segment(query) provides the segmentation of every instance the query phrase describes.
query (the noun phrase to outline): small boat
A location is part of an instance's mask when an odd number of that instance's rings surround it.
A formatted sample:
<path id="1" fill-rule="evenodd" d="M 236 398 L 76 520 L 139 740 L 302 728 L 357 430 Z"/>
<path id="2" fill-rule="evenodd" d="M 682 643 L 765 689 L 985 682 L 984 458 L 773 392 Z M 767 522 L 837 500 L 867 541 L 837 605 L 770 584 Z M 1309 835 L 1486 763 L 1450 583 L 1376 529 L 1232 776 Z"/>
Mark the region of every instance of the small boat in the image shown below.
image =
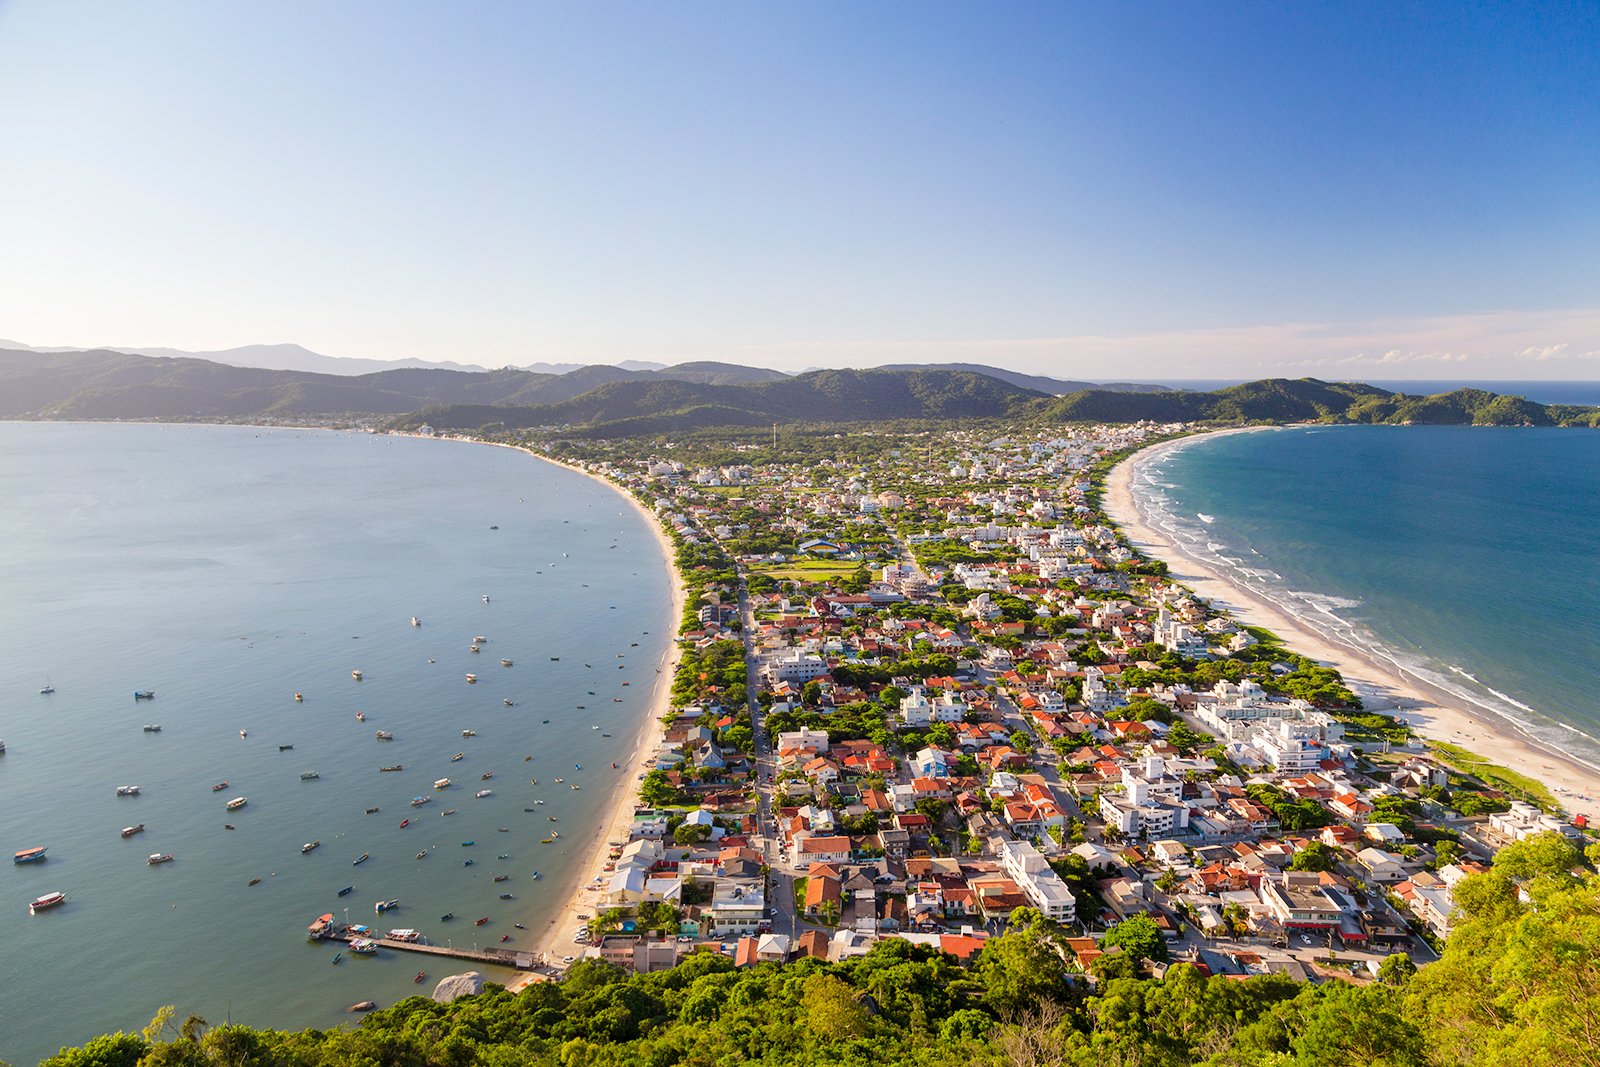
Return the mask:
<path id="1" fill-rule="evenodd" d="M 504 706 L 510 707 L 514 706 L 514 702 L 509 698 L 503 698 L 502 702 Z"/>
<path id="2" fill-rule="evenodd" d="M 399 823 L 400 828 L 404 828 L 408 827 L 410 822 L 409 818 L 403 820 Z"/>
<path id="3" fill-rule="evenodd" d="M 473 921 L 475 926 L 480 926 L 485 925 L 489 921 L 488 917 L 481 917 Z"/>
<path id="4" fill-rule="evenodd" d="M 376 941 L 366 938 L 352 938 L 349 944 L 349 948 L 353 953 L 362 954 L 375 954 L 378 947 Z"/>
<path id="5" fill-rule="evenodd" d="M 558 831 L 552 831 L 551 835 L 552 839 L 559 839 L 560 835 Z"/>
<path id="6" fill-rule="evenodd" d="M 354 714 L 358 722 L 366 722 L 366 717 L 364 711 L 358 711 Z"/>
<path id="7" fill-rule="evenodd" d="M 160 724 L 143 724 L 143 732 L 150 733 L 156 733 L 161 732 L 162 728 Z"/>
<path id="8" fill-rule="evenodd" d="M 475 798 L 480 799 L 486 798 L 492 795 L 492 790 L 486 789 L 475 792 Z"/>
<path id="9" fill-rule="evenodd" d="M 417 616 L 412 616 L 410 620 L 410 624 L 414 627 L 421 627 L 421 622 Z"/>
<path id="10" fill-rule="evenodd" d="M 476 684 L 477 678 L 475 674 L 468 673 L 465 677 L 467 684 Z"/>
<path id="11" fill-rule="evenodd" d="M 461 731 L 461 737 L 471 737 L 476 736 L 476 730 L 465 729 Z"/>
<path id="12" fill-rule="evenodd" d="M 302 854 L 308 854 L 312 851 L 320 847 L 320 840 L 316 840 L 302 845 L 301 850 Z"/>
<path id="13" fill-rule="evenodd" d="M 338 891 L 338 896 L 343 897 L 353 893 L 353 886 L 346 886 Z"/>
<path id="14" fill-rule="evenodd" d="M 497 858 L 502 860 L 509 859 L 509 854 L 502 853 L 497 855 Z M 502 832 L 506 832 L 506 828 L 501 828 Z"/>
<path id="15" fill-rule="evenodd" d="M 509 876 L 505 875 L 495 875 L 492 880 L 497 883 L 502 882 L 508 880 Z"/>
<path id="16" fill-rule="evenodd" d="M 169 853 L 158 853 L 152 854 L 147 858 L 147 863 L 151 866 L 172 862 L 175 857 Z"/>
<path id="17" fill-rule="evenodd" d="M 379 807 L 373 807 L 365 809 L 365 814 L 372 814 L 377 813 L 382 809 Z"/>
<path id="18" fill-rule="evenodd" d="M 577 784 L 572 784 L 569 788 L 573 791 L 579 791 L 581 787 Z"/>
<path id="19" fill-rule="evenodd" d="M 42 695 L 48 695 L 55 692 L 55 688 L 47 676 L 47 684 L 38 691 Z"/>
<path id="20" fill-rule="evenodd" d="M 297 692 L 293 695 L 296 702 L 303 702 L 303 695 L 301 692 Z"/>
<path id="21" fill-rule="evenodd" d="M 216 783 L 211 787 L 211 791 L 216 792 L 227 788 L 230 783 L 226 780 Z"/>
<path id="22" fill-rule="evenodd" d="M 225 829 L 231 831 L 235 829 L 235 825 L 230 823 L 225 823 L 224 825 Z"/>
<path id="23" fill-rule="evenodd" d="M 392 910 L 397 909 L 399 905 L 399 899 L 393 899 L 389 900 L 375 902 L 375 911 L 380 914 Z"/>
<path id="24" fill-rule="evenodd" d="M 553 656 L 549 658 L 552 662 L 561 660 L 559 656 Z"/>
<path id="25" fill-rule="evenodd" d="M 293 750 L 294 746 L 291 742 L 290 744 L 278 745 L 278 752 Z"/>
<path id="26" fill-rule="evenodd" d="M 300 772 L 299 778 L 303 781 L 319 779 L 320 777 L 319 773 L 315 770 Z"/>
<path id="27" fill-rule="evenodd" d="M 481 598 L 484 603 L 490 603 L 490 597 L 486 594 Z"/>
<path id="28" fill-rule="evenodd" d="M 564 784 L 564 779 L 561 777 L 557 777 L 553 780 L 558 784 Z"/>
<path id="29" fill-rule="evenodd" d="M 505 900 L 509 900 L 514 899 L 514 895 L 510 893 L 503 893 L 499 895 L 499 899 Z"/>
<path id="30" fill-rule="evenodd" d="M 478 635 L 473 638 L 473 642 L 480 645 L 488 642 L 488 638 L 485 635 Z"/>
<path id="31" fill-rule="evenodd" d="M 506 934 L 501 936 L 500 941 L 503 943 L 509 941 L 512 935 Z"/>
<path id="32" fill-rule="evenodd" d="M 137 824 L 132 826 L 126 827 L 121 830 L 121 836 L 125 838 L 130 837 L 145 830 L 145 824 Z"/>
<path id="33" fill-rule="evenodd" d="M 238 810 L 247 804 L 247 797 L 241 796 L 232 799 L 225 804 L 226 810 Z"/>
<path id="34" fill-rule="evenodd" d="M 464 752 L 458 752 L 450 757 L 450 762 L 456 762 L 461 760 L 464 756 Z"/>
<path id="35" fill-rule="evenodd" d="M 413 977 L 413 983 L 420 983 L 424 981 L 427 973 L 420 971 Z"/>
<path id="36" fill-rule="evenodd" d="M 504 658 L 500 660 L 500 666 L 508 668 L 513 666 L 513 661 L 510 659 L 506 659 Z"/>
<path id="37" fill-rule="evenodd" d="M 536 881 L 540 879 L 540 872 L 536 870 L 531 873 L 530 880 Z"/>
<path id="38" fill-rule="evenodd" d="M 248 734 L 248 731 L 244 729 L 240 729 L 239 734 L 240 738 L 243 739 L 247 738 Z"/>
<path id="39" fill-rule="evenodd" d="M 451 815 L 456 813 L 457 809 L 450 808 L 441 811 L 441 817 Z"/>
<path id="40" fill-rule="evenodd" d="M 480 776 L 480 780 L 488 780 L 494 777 L 494 771 L 485 771 Z"/>
<path id="41" fill-rule="evenodd" d="M 611 765 L 612 769 L 618 769 L 618 765 L 614 760 Z"/>
<path id="42" fill-rule="evenodd" d="M 449 778 L 442 778 L 434 781 L 434 789 L 441 790 L 448 788 L 452 783 Z"/>
<path id="43" fill-rule="evenodd" d="M 151 690 L 134 691 L 134 700 L 152 700 L 156 694 Z"/>
<path id="44" fill-rule="evenodd" d="M 411 804 L 414 808 L 422 806 L 432 802 L 433 798 L 431 795 L 421 795 L 412 797 Z"/>
<path id="45" fill-rule="evenodd" d="M 549 844 L 553 842 L 553 837 L 547 837 L 541 840 L 540 844 Z"/>
<path id="46" fill-rule="evenodd" d="M 251 887 L 258 885 L 262 879 L 258 877 L 250 879 L 247 884 Z"/>
<path id="47" fill-rule="evenodd" d="M 440 921 L 443 922 L 450 921 L 454 919 L 453 913 L 446 913 L 440 916 Z"/>
<path id="48" fill-rule="evenodd" d="M 342 959 L 342 952 L 336 952 L 335 956 L 332 958 L 331 963 L 336 966 Z"/>
<path id="49" fill-rule="evenodd" d="M 398 764 L 394 765 L 380 766 L 380 772 L 398 772 L 403 770 L 403 764 Z"/>
<path id="50" fill-rule="evenodd" d="M 66 901 L 66 895 L 61 892 L 52 892 L 37 898 L 30 902 L 29 909 L 33 913 L 58 906 Z"/>
<path id="51" fill-rule="evenodd" d="M 469 651 L 473 653 L 481 653 L 481 648 L 478 644 L 473 644 L 469 647 Z"/>
<path id="52" fill-rule="evenodd" d="M 427 850 L 422 850 L 415 854 L 415 859 L 420 860 L 427 857 L 428 853 Z"/>
<path id="53" fill-rule="evenodd" d="M 14 863 L 20 864 L 41 862 L 46 859 L 47 846 L 38 846 L 14 852 Z"/>
<path id="54" fill-rule="evenodd" d="M 471 847 L 475 846 L 475 840 L 466 840 L 461 842 L 461 847 Z"/>
<path id="55" fill-rule="evenodd" d="M 355 669 L 351 671 L 351 675 L 354 680 L 360 681 L 363 677 L 363 672 L 359 669 Z"/>
<path id="56" fill-rule="evenodd" d="M 393 735 L 390 731 L 378 730 L 375 733 L 375 738 L 380 741 L 393 741 Z"/>
<path id="57" fill-rule="evenodd" d="M 120 786 L 116 788 L 116 795 L 121 796 L 135 796 L 140 795 L 141 787 L 136 785 L 128 785 L 126 786 Z"/>
<path id="58" fill-rule="evenodd" d="M 352 866 L 357 866 L 365 862 L 370 858 L 368 853 L 364 853 L 352 862 Z"/>
<path id="59" fill-rule="evenodd" d="M 474 865 L 475 861 L 471 859 L 464 860 L 463 866 L 470 866 Z"/>

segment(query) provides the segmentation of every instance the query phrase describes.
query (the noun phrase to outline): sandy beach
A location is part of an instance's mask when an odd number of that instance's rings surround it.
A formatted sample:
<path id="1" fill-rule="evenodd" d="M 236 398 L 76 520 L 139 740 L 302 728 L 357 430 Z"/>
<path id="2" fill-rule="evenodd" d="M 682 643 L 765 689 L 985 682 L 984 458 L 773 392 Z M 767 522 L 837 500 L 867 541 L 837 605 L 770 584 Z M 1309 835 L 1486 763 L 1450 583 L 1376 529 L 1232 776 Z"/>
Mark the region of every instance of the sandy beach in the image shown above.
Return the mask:
<path id="1" fill-rule="evenodd" d="M 1592 816 L 1600 812 L 1600 804 L 1578 800 L 1574 794 L 1600 799 L 1600 771 L 1521 733 L 1514 726 L 1480 710 L 1471 710 L 1448 694 L 1398 672 L 1390 664 L 1336 642 L 1250 590 L 1227 580 L 1206 564 L 1193 558 L 1147 521 L 1137 505 L 1132 485 L 1141 467 L 1189 438 L 1156 444 L 1123 461 L 1107 476 L 1104 510 L 1139 551 L 1168 563 L 1170 575 L 1213 605 L 1231 612 L 1239 621 L 1273 630 L 1295 651 L 1340 671 L 1349 687 L 1359 695 L 1367 709 L 1397 715 L 1427 738 L 1458 744 L 1483 757 L 1543 782 L 1547 787 L 1570 791 L 1556 794 L 1571 811 Z M 1253 432 L 1245 429 L 1219 433 Z"/>
<path id="2" fill-rule="evenodd" d="M 568 882 L 560 887 L 563 902 L 553 916 L 547 907 L 528 919 L 534 938 L 528 948 L 558 967 L 564 955 L 576 955 L 573 937 L 585 921 L 579 917 L 595 913 L 595 895 L 585 891 L 596 877 L 603 876 L 611 841 L 627 842 L 637 799 L 638 778 L 645 760 L 655 751 L 662 732 L 660 720 L 670 709 L 671 683 L 681 653 L 676 634 L 684 609 L 684 582 L 675 565 L 675 550 L 658 517 L 643 506 L 636 497 L 610 480 L 579 467 L 524 449 L 519 449 L 539 459 L 593 479 L 615 491 L 637 511 L 654 534 L 674 583 L 667 632 L 669 644 L 628 759 L 620 762 L 617 781 L 608 800 L 603 819 L 589 837 L 571 842 L 568 847 L 591 853 L 591 862 L 578 866 Z M 507 987 L 514 991 L 546 977 L 538 972 L 519 974 Z"/>

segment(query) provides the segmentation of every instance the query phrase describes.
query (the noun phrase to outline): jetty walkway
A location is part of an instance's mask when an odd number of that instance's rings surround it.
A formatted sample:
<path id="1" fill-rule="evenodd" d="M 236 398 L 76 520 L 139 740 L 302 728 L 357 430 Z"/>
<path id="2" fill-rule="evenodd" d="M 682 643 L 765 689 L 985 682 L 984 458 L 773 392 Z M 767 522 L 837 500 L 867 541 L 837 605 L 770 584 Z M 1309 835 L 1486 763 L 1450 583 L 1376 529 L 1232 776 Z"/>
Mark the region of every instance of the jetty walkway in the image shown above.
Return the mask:
<path id="1" fill-rule="evenodd" d="M 483 949 L 471 949 L 381 938 L 369 938 L 382 948 L 428 955 L 466 960 L 489 965 L 515 968 L 519 970 L 532 970 L 541 964 L 540 954 L 529 952 L 495 948 Z M 344 929 L 325 933 L 322 939 L 347 943 L 355 936 Z"/>

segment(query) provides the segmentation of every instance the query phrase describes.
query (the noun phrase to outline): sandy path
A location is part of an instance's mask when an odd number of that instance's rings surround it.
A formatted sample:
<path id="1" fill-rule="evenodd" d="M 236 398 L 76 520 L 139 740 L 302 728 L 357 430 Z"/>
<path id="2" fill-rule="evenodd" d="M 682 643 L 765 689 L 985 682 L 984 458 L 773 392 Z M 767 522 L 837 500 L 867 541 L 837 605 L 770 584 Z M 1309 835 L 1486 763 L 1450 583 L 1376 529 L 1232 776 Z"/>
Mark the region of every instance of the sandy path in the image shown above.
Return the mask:
<path id="1" fill-rule="evenodd" d="M 1570 810 L 1592 816 L 1600 810 L 1600 771 L 1520 732 L 1516 727 L 1485 712 L 1462 707 L 1462 702 L 1354 648 L 1337 643 L 1253 592 L 1229 581 L 1201 561 L 1188 555 L 1162 532 L 1148 525 L 1135 500 L 1131 485 L 1140 468 L 1180 442 L 1165 442 L 1140 451 L 1114 468 L 1106 482 L 1104 509 L 1138 550 L 1168 563 L 1171 576 L 1217 607 L 1229 610 L 1239 621 L 1273 630 L 1295 651 L 1339 670 L 1368 709 L 1398 715 L 1427 738 L 1457 743 L 1486 758 L 1570 793 L 1557 794 Z M 1590 801 L 1578 800 L 1574 794 L 1597 798 Z"/>

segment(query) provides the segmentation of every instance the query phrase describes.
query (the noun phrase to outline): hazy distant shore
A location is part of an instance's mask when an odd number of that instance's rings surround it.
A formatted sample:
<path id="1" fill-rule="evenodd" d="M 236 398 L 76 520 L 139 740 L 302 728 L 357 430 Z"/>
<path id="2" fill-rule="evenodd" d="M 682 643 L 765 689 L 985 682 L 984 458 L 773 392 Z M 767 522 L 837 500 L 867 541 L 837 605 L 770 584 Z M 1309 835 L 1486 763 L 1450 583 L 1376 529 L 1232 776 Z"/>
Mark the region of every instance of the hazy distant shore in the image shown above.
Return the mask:
<path id="1" fill-rule="evenodd" d="M 1231 612 L 1239 621 L 1273 630 L 1292 650 L 1339 670 L 1367 709 L 1399 716 L 1426 738 L 1461 745 L 1494 762 L 1543 782 L 1547 787 L 1571 791 L 1557 794 L 1565 807 L 1578 803 L 1591 818 L 1599 808 L 1576 801 L 1575 793 L 1600 799 L 1600 770 L 1526 735 L 1510 723 L 1483 710 L 1467 708 L 1462 700 L 1406 673 L 1364 651 L 1340 643 L 1251 589 L 1236 583 L 1192 555 L 1148 521 L 1133 483 L 1142 469 L 1192 437 L 1153 444 L 1122 461 L 1108 474 L 1103 504 L 1107 514 L 1137 550 L 1167 563 L 1170 576 L 1216 607 Z M 1220 434 L 1258 432 L 1267 428 L 1224 430 Z"/>

